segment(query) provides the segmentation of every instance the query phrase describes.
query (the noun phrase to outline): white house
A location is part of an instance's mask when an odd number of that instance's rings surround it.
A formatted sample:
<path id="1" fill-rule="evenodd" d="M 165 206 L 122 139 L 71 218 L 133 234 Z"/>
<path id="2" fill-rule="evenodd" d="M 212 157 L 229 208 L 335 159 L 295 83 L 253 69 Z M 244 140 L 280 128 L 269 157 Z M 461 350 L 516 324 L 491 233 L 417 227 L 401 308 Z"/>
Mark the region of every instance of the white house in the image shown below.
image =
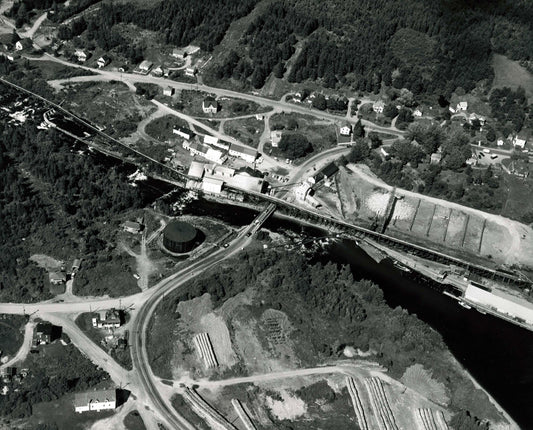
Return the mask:
<path id="1" fill-rule="evenodd" d="M 86 52 L 84 50 L 80 49 L 76 49 L 74 54 L 79 62 L 84 62 L 87 60 L 88 56 Z"/>
<path id="2" fill-rule="evenodd" d="M 142 73 L 148 73 L 153 66 L 153 63 L 147 60 L 145 60 L 140 63 L 139 68 Z"/>
<path id="3" fill-rule="evenodd" d="M 157 66 L 157 67 L 153 69 L 151 74 L 154 76 L 159 77 L 163 76 L 163 68 L 161 66 Z"/>
<path id="4" fill-rule="evenodd" d="M 75 394 L 74 403 L 75 411 L 78 413 L 89 411 L 111 410 L 116 408 L 116 389 L 110 390 L 102 390 Z"/>
<path id="5" fill-rule="evenodd" d="M 271 136 L 270 134 L 271 139 L 271 143 L 272 147 L 277 148 L 278 146 L 282 136 L 282 132 L 279 130 L 273 130 L 275 131 L 271 131 Z"/>
<path id="6" fill-rule="evenodd" d="M 23 38 L 25 39 L 21 39 L 15 43 L 15 50 L 20 51 L 30 48 L 33 46 L 33 43 L 31 39 L 29 38 Z"/>
<path id="7" fill-rule="evenodd" d="M 422 117 L 423 113 L 421 109 L 419 108 L 418 108 L 414 110 L 413 115 L 415 117 Z"/>
<path id="8" fill-rule="evenodd" d="M 181 60 L 185 59 L 185 58 L 188 54 L 185 48 L 174 48 L 171 55 L 176 58 Z"/>
<path id="9" fill-rule="evenodd" d="M 218 103 L 213 97 L 209 96 L 203 100 L 202 104 L 202 108 L 203 112 L 207 114 L 208 113 L 213 114 L 217 113 L 218 109 Z"/>
<path id="10" fill-rule="evenodd" d="M 101 311 L 92 317 L 92 326 L 95 328 L 103 328 L 107 329 L 114 328 L 120 328 L 121 324 L 120 312 L 116 309 L 112 309 L 107 311 Z"/>
<path id="11" fill-rule="evenodd" d="M 178 135 L 183 138 L 187 140 L 190 140 L 194 134 L 192 131 L 184 127 L 178 127 L 173 129 L 173 133 Z"/>
<path id="12" fill-rule="evenodd" d="M 515 135 L 512 141 L 512 143 L 514 147 L 518 147 L 522 149 L 524 149 L 525 146 L 527 142 L 527 140 L 525 136 Z"/>
<path id="13" fill-rule="evenodd" d="M 352 132 L 351 125 L 347 125 L 349 124 L 342 126 L 339 131 L 341 135 L 345 136 L 349 136 L 351 133 Z"/>
<path id="14" fill-rule="evenodd" d="M 486 120 L 484 117 L 479 115 L 475 113 L 471 113 L 468 117 L 468 123 L 471 124 L 472 124 L 473 121 L 478 120 L 481 126 L 482 126 L 485 124 Z"/>
<path id="15" fill-rule="evenodd" d="M 194 77 L 195 76 L 197 72 L 195 68 L 189 67 L 185 69 L 185 75 L 190 77 Z"/>
<path id="16" fill-rule="evenodd" d="M 250 163 L 252 163 L 256 160 L 257 156 L 257 151 L 254 149 L 235 144 L 231 144 L 229 151 L 229 155 L 233 156 L 238 157 Z"/>
<path id="17" fill-rule="evenodd" d="M 385 105 L 383 101 L 379 100 L 373 104 L 373 108 L 374 112 L 382 114 L 385 106 Z"/>
<path id="18" fill-rule="evenodd" d="M 211 145 L 218 146 L 219 142 L 218 143 L 218 138 L 209 135 L 205 135 L 204 138 L 204 143 L 207 144 Z"/>
<path id="19" fill-rule="evenodd" d="M 462 111 L 466 111 L 468 108 L 468 102 L 466 101 L 462 101 L 458 103 L 456 108 L 456 112 Z"/>
<path id="20" fill-rule="evenodd" d="M 102 68 L 109 64 L 111 61 L 110 57 L 106 56 L 108 55 L 102 55 L 97 61 L 97 66 L 100 68 Z"/>
<path id="21" fill-rule="evenodd" d="M 169 87 L 164 88 L 163 93 L 164 96 L 169 96 L 169 97 L 174 95 L 175 89 L 173 87 L 167 86 Z"/>
<path id="22" fill-rule="evenodd" d="M 504 141 L 504 140 L 500 138 L 500 139 L 497 140 L 497 146 L 503 146 L 505 142 Z"/>

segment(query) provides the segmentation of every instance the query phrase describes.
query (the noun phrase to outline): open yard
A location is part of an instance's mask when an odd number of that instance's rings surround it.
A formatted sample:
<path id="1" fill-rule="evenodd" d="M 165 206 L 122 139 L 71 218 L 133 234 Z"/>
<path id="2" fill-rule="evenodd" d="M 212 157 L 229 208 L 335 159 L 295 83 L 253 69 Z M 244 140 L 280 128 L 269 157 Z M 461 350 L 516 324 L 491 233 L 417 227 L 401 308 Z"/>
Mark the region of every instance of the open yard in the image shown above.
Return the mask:
<path id="1" fill-rule="evenodd" d="M 17 315 L 0 314 L 0 352 L 1 350 L 0 358 L 6 356 L 14 356 L 22 344 L 24 336 L 24 326 L 26 322 L 26 317 Z"/>
<path id="2" fill-rule="evenodd" d="M 257 148 L 259 144 L 259 140 L 264 128 L 264 121 L 258 120 L 254 117 L 226 121 L 224 125 L 224 132 L 229 135 L 246 144 Z"/>
<path id="3" fill-rule="evenodd" d="M 533 99 L 533 75 L 528 70 L 521 66 L 518 62 L 511 60 L 503 55 L 495 54 L 493 56 L 492 64 L 495 75 L 493 83 L 493 88 L 509 87 L 515 90 L 519 86 L 523 87 L 530 103 Z"/>
<path id="4" fill-rule="evenodd" d="M 179 127 L 188 127 L 188 123 L 185 121 L 173 115 L 165 115 L 165 116 L 157 118 L 148 123 L 145 128 L 146 133 L 157 140 L 164 141 L 175 138 L 177 135 L 173 133 L 173 129 Z"/>

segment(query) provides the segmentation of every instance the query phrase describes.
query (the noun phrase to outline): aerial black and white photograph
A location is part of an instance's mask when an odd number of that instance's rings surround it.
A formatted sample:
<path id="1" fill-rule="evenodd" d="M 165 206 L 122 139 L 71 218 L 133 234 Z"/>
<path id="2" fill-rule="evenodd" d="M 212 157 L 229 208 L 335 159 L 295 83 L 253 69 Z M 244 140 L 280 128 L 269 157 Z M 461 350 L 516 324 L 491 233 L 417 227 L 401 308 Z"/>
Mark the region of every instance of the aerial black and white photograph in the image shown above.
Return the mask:
<path id="1" fill-rule="evenodd" d="M 0 430 L 533 430 L 533 152 L 533 0 L 0 0 Z"/>

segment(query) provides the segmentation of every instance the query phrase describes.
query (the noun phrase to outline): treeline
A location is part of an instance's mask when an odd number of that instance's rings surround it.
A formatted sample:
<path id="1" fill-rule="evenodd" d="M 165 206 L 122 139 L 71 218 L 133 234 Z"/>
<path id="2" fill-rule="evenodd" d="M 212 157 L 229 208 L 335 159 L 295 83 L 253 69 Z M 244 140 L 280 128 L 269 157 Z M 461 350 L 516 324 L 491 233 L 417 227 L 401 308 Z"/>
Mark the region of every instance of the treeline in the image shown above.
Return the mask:
<path id="1" fill-rule="evenodd" d="M 406 87 L 415 93 L 450 94 L 457 86 L 469 91 L 482 79 L 492 79 L 491 54 L 496 51 L 518 59 L 527 60 L 533 58 L 533 46 L 524 41 L 533 39 L 533 29 L 524 17 L 533 15 L 533 6 L 530 2 L 509 0 L 479 4 L 460 0 L 432 2 L 422 2 L 415 0 L 378 0 L 374 2 L 333 0 L 326 3 L 316 0 L 278 0 L 252 22 L 241 40 L 240 55 L 230 55 L 215 74 L 219 77 L 232 77 L 236 79 L 249 79 L 256 88 L 272 72 L 279 78 L 283 75 L 286 60 L 294 50 L 295 40 L 303 39 L 303 46 L 288 76 L 289 81 L 321 80 L 326 87 L 335 87 L 338 83 L 365 91 L 379 91 L 383 83 L 399 88 Z M 420 49 L 398 48 L 402 37 L 393 38 L 407 29 L 420 44 Z"/>
<path id="2" fill-rule="evenodd" d="M 159 32 L 163 37 L 164 43 L 173 44 L 179 46 L 187 45 L 193 42 L 198 43 L 201 48 L 210 52 L 222 39 L 230 24 L 235 20 L 249 13 L 258 0 L 242 0 L 238 2 L 231 0 L 207 0 L 200 2 L 193 0 L 170 0 L 149 8 L 135 6 L 130 3 L 119 4 L 115 3 L 103 3 L 99 10 L 91 19 L 99 30 L 111 31 L 115 24 L 123 23 L 134 24 L 141 28 Z"/>
<path id="3" fill-rule="evenodd" d="M 67 0 L 18 0 L 13 3 L 12 7 L 4 14 L 9 17 L 15 19 L 15 26 L 19 28 L 28 23 L 34 14 L 34 9 L 43 10 L 53 8 L 54 10 L 58 10 L 58 4 L 65 2 Z"/>
<path id="4" fill-rule="evenodd" d="M 529 117 L 531 124 L 526 125 L 533 126 L 533 113 L 531 110 L 533 106 L 528 108 L 528 101 L 524 89 L 521 87 L 514 91 L 511 88 L 505 87 L 503 88 L 497 88 L 492 91 L 490 97 L 489 102 L 492 117 L 496 119 L 498 128 L 505 138 L 511 133 L 516 133 L 521 131 L 525 124 L 529 113 Z"/>

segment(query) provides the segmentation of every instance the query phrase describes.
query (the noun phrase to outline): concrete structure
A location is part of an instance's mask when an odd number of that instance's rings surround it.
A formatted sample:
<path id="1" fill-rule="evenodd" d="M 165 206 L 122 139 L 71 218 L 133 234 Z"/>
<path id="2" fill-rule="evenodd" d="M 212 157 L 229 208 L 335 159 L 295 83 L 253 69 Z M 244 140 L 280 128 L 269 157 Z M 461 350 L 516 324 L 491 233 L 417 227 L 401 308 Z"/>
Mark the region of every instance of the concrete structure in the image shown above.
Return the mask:
<path id="1" fill-rule="evenodd" d="M 213 114 L 217 113 L 218 109 L 218 103 L 213 97 L 209 96 L 203 100 L 202 105 L 202 109 L 204 113 L 209 114 Z"/>
<path id="2" fill-rule="evenodd" d="M 490 308 L 513 319 L 533 325 L 533 304 L 525 300 L 498 290 L 487 291 L 484 289 L 469 284 L 464 295 L 464 299 L 479 305 Z"/>
<path id="3" fill-rule="evenodd" d="M 235 144 L 232 143 L 229 149 L 229 155 L 237 157 L 242 159 L 250 163 L 252 163 L 256 160 L 257 156 L 257 151 L 254 149 Z"/>
<path id="4" fill-rule="evenodd" d="M 111 410 L 116 408 L 117 399 L 116 392 L 116 388 L 111 390 L 102 390 L 80 393 L 76 393 L 74 399 L 74 405 L 76 413 L 81 413 L 91 411 Z"/>
<path id="5" fill-rule="evenodd" d="M 202 183 L 202 190 L 208 193 L 216 194 L 220 194 L 222 191 L 222 187 L 224 183 L 223 181 L 218 179 L 213 178 L 209 178 L 205 177 Z"/>
<path id="6" fill-rule="evenodd" d="M 145 60 L 141 62 L 139 66 L 139 70 L 143 73 L 148 73 L 151 69 L 153 67 L 153 63 L 149 61 Z"/>
<path id="7" fill-rule="evenodd" d="M 101 311 L 98 313 L 93 315 L 92 320 L 92 326 L 95 328 L 102 328 L 106 329 L 117 328 L 121 326 L 122 320 L 120 310 L 112 309 L 107 311 Z"/>
<path id="8" fill-rule="evenodd" d="M 270 135 L 272 147 L 277 148 L 282 137 L 282 133 L 281 130 L 273 130 L 275 131 L 271 131 L 271 135 Z"/>
<path id="9" fill-rule="evenodd" d="M 111 61 L 110 57 L 106 56 L 108 55 L 102 55 L 97 61 L 97 66 L 100 68 L 102 68 L 109 64 Z"/>
<path id="10" fill-rule="evenodd" d="M 124 231 L 134 234 L 137 234 L 141 232 L 143 226 L 140 223 L 131 221 L 126 221 L 123 225 Z"/>
<path id="11" fill-rule="evenodd" d="M 189 176 L 201 179 L 203 177 L 204 171 L 204 164 L 196 161 L 192 161 L 190 166 L 189 169 L 188 174 Z"/>
<path id="12" fill-rule="evenodd" d="M 194 134 L 192 131 L 187 128 L 183 127 L 178 127 L 173 129 L 173 133 L 187 140 L 190 140 Z"/>
<path id="13" fill-rule="evenodd" d="M 66 273 L 63 271 L 55 271 L 49 273 L 49 281 L 51 284 L 58 285 L 63 284 L 66 282 L 67 278 Z"/>
<path id="14" fill-rule="evenodd" d="M 168 251 L 179 253 L 189 252 L 193 249 L 197 236 L 197 231 L 193 226 L 185 222 L 175 220 L 169 223 L 163 231 L 163 244 Z"/>
<path id="15" fill-rule="evenodd" d="M 173 96 L 175 92 L 175 89 L 173 87 L 167 86 L 169 87 L 164 88 L 163 93 L 164 96 Z"/>

